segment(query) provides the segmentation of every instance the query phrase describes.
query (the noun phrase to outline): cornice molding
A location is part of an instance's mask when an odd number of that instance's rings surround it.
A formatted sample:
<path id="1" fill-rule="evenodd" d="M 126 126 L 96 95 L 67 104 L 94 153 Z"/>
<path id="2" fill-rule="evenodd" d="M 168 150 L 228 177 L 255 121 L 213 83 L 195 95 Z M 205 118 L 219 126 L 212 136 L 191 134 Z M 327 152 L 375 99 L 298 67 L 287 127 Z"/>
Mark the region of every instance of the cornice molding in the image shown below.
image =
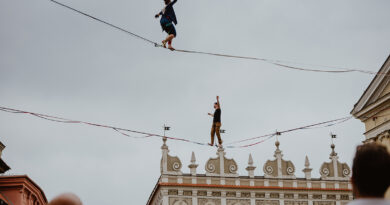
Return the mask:
<path id="1" fill-rule="evenodd" d="M 352 191 L 352 189 L 334 188 L 317 188 L 297 187 L 289 187 L 269 186 L 257 186 L 237 185 L 228 185 L 208 184 L 188 184 L 170 183 L 166 183 L 160 182 L 159 184 L 160 186 L 177 187 L 187 187 L 208 188 L 217 188 L 238 189 L 264 189 L 285 190 L 295 190 L 316 191 L 343 191 L 348 192 Z"/>

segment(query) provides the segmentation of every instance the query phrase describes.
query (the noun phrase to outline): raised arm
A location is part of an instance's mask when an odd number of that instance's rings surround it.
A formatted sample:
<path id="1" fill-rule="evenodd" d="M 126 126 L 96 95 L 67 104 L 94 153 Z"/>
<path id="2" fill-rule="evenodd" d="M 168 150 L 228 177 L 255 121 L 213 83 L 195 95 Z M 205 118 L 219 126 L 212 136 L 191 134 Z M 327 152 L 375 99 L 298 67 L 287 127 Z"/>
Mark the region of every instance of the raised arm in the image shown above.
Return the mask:
<path id="1" fill-rule="evenodd" d="M 218 107 L 220 108 L 219 96 L 216 96 Z"/>
<path id="2" fill-rule="evenodd" d="M 171 4 L 173 5 L 174 4 L 178 1 L 177 0 L 173 0 Z"/>

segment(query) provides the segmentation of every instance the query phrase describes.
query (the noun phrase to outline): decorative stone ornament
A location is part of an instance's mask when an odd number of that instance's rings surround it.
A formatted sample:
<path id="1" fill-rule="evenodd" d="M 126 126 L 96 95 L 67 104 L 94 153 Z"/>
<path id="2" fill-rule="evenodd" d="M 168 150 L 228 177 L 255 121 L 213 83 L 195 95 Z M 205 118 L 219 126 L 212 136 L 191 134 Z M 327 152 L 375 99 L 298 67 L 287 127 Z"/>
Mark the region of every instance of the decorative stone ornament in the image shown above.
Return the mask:
<path id="1" fill-rule="evenodd" d="M 312 168 L 310 168 L 310 165 L 308 157 L 306 155 L 305 160 L 305 165 L 304 163 L 305 168 L 301 171 L 303 171 L 305 175 L 305 178 L 309 180 L 310 178 L 311 180 L 311 174 Z"/>
<path id="2" fill-rule="evenodd" d="M 170 198 L 170 203 L 168 204 L 177 205 L 190 205 L 192 204 L 192 200 L 189 198 Z"/>
<path id="3" fill-rule="evenodd" d="M 218 157 L 214 158 L 210 158 L 207 162 L 205 168 L 206 172 L 206 176 L 217 176 L 234 177 L 238 177 L 237 171 L 238 169 L 237 165 L 234 159 L 229 159 L 225 158 L 225 153 L 223 148 L 219 146 L 217 153 L 216 153 Z"/>
<path id="4" fill-rule="evenodd" d="M 330 155 L 331 162 L 324 162 L 321 167 L 320 169 L 321 179 L 326 180 L 348 180 L 350 175 L 351 171 L 349 167 L 346 163 L 342 163 L 338 161 L 338 157 L 336 152 L 334 150 L 336 145 L 332 144 L 331 147 L 332 151 Z"/>
<path id="5" fill-rule="evenodd" d="M 390 145 L 390 130 L 386 130 L 382 132 L 375 137 L 368 139 L 362 142 L 367 143 L 374 142 L 379 143 L 385 145 L 385 146 Z"/>
<path id="6" fill-rule="evenodd" d="M 263 167 L 263 170 L 265 174 L 265 178 L 290 178 L 295 179 L 296 177 L 294 173 L 295 173 L 295 168 L 294 164 L 290 161 L 284 160 L 283 157 L 282 152 L 279 148 L 280 144 L 278 140 L 277 142 L 276 140 L 275 145 L 277 148 L 274 154 L 275 160 L 267 160 Z"/>
<path id="7" fill-rule="evenodd" d="M 161 148 L 162 150 L 162 156 L 160 168 L 161 174 L 168 175 L 182 175 L 181 168 L 182 168 L 182 164 L 180 160 L 177 156 L 171 156 L 168 154 L 169 152 L 168 146 L 166 144 L 167 139 L 165 136 L 163 139 L 163 144 Z"/>
<path id="8" fill-rule="evenodd" d="M 248 161 L 248 165 L 246 169 L 248 171 L 248 175 L 250 178 L 254 178 L 254 171 L 256 168 L 257 167 L 253 166 L 253 159 L 251 154 L 250 153 Z"/>
<path id="9" fill-rule="evenodd" d="M 190 172 L 192 176 L 196 176 L 196 170 L 198 166 L 198 164 L 196 164 L 196 160 L 194 152 L 192 152 L 191 159 L 191 163 L 188 167 L 190 168 Z"/>

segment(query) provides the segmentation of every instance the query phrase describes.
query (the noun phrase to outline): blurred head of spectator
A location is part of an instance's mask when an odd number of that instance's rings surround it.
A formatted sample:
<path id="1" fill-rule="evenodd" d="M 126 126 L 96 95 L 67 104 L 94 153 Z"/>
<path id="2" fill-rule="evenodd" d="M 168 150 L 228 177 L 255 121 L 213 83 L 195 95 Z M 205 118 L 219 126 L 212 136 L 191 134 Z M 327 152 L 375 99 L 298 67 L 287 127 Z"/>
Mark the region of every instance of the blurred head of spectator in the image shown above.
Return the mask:
<path id="1" fill-rule="evenodd" d="M 353 161 L 352 172 L 352 176 L 353 192 L 357 200 L 349 204 L 390 204 L 389 201 L 384 200 L 384 195 L 386 191 L 390 185 L 390 154 L 385 147 L 376 143 L 368 143 L 357 147 L 355 156 Z"/>
<path id="2" fill-rule="evenodd" d="M 82 205 L 82 203 L 79 197 L 76 195 L 72 193 L 66 193 L 59 195 L 52 199 L 48 205 Z"/>

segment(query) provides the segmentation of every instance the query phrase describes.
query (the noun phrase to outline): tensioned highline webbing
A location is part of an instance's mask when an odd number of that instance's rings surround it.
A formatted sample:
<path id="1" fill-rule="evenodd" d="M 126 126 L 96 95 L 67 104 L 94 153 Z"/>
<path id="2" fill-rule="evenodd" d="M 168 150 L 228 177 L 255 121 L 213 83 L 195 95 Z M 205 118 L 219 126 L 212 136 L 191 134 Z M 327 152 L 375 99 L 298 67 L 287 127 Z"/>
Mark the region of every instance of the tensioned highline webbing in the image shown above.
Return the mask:
<path id="1" fill-rule="evenodd" d="M 317 69 L 300 67 L 296 66 L 288 65 L 288 63 L 293 63 L 291 62 L 254 57 L 242 56 L 226 54 L 206 52 L 202 51 L 189 50 L 181 49 L 176 49 L 172 51 L 178 52 L 187 53 L 208 55 L 215 56 L 240 59 L 254 60 L 266 62 L 277 66 L 295 70 L 304 71 L 314 72 L 329 73 L 343 73 L 358 72 L 368 74 L 380 75 L 384 75 L 388 76 L 388 74 L 384 73 L 375 72 L 367 70 L 351 68 L 330 66 L 326 66 L 316 65 L 319 67 L 325 67 L 334 68 L 334 70 Z M 144 41 L 152 44 L 156 47 L 164 47 L 156 42 L 135 33 L 128 30 L 115 25 L 99 18 L 93 16 L 84 12 L 67 5 L 59 2 L 55 0 L 49 0 L 52 2 L 85 16 L 102 23 L 116 29 L 126 33 L 132 36 L 140 39 Z M 297 64 L 303 64 L 301 63 L 294 63 Z"/>
<path id="2" fill-rule="evenodd" d="M 107 125 L 78 120 L 74 120 L 50 115 L 33 112 L 16 109 L 5 107 L 0 107 L 0 111 L 11 113 L 20 114 L 26 114 L 30 115 L 55 122 L 75 124 L 83 124 L 91 126 L 104 128 L 111 129 L 125 136 L 133 138 L 145 138 L 156 137 L 161 138 L 165 137 L 172 140 L 181 141 L 198 145 L 209 146 L 207 143 L 199 142 L 182 138 L 166 136 L 161 135 L 152 133 L 134 130 L 130 129 Z M 322 128 L 320 126 L 327 127 L 342 123 L 352 118 L 352 116 L 347 116 L 349 117 L 339 118 L 334 120 L 330 120 L 290 129 L 282 131 L 276 131 L 276 132 L 252 138 L 245 139 L 229 143 L 226 144 L 225 148 L 245 148 L 260 144 L 273 137 L 285 133 L 312 128 Z M 261 140 L 253 142 L 248 144 L 240 145 L 231 145 L 233 144 L 237 144 L 248 141 L 252 141 L 261 138 Z M 130 133 L 136 134 L 140 136 L 135 136 L 128 134 Z"/>

